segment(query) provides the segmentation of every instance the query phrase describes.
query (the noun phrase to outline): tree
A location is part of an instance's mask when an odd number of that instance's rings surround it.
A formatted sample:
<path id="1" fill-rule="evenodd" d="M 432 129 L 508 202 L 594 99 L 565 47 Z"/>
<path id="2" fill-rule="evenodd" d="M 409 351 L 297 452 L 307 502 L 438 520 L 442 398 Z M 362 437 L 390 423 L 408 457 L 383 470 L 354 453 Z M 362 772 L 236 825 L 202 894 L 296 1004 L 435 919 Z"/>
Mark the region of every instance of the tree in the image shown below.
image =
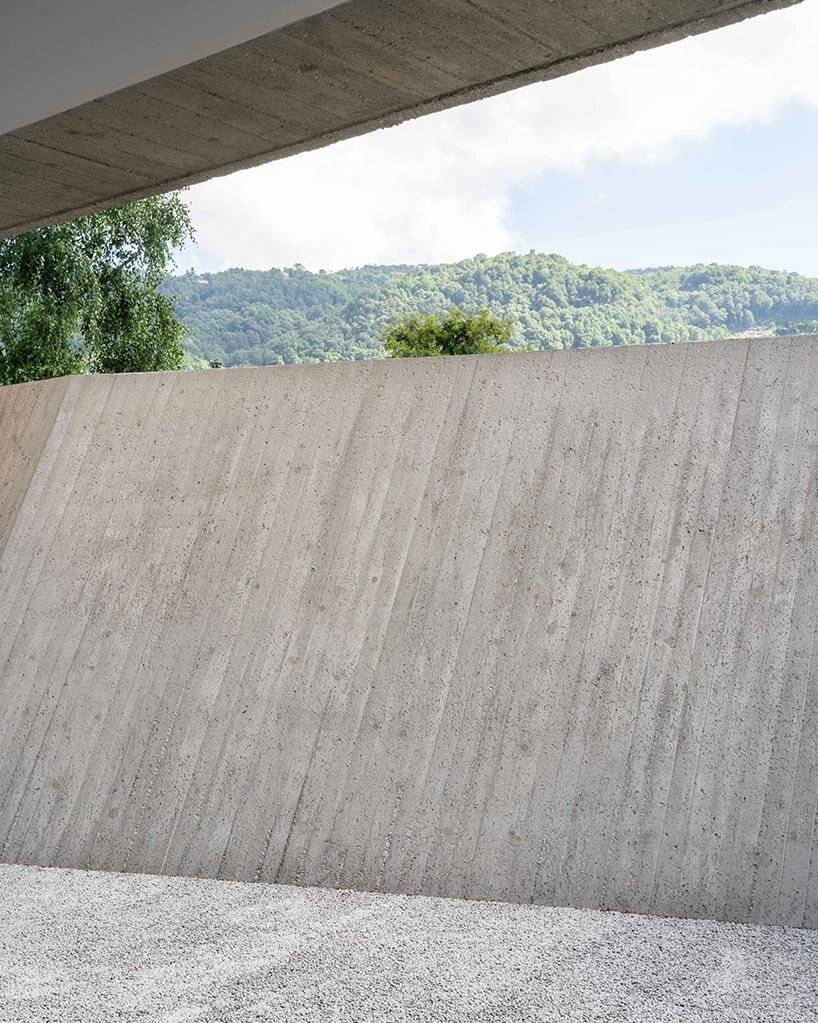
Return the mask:
<path id="1" fill-rule="evenodd" d="M 177 311 L 189 330 L 185 343 L 189 364 L 203 366 L 215 358 L 227 366 L 318 362 L 377 358 L 384 355 L 381 339 L 384 328 L 410 314 L 442 316 L 453 307 L 473 312 L 484 307 L 513 323 L 512 348 L 554 350 L 601 345 L 644 345 L 647 324 L 661 323 L 661 342 L 685 342 L 728 337 L 753 326 L 756 330 L 814 333 L 818 330 L 818 280 L 782 272 L 736 267 L 653 268 L 636 271 L 601 270 L 574 265 L 555 255 L 506 253 L 436 266 L 369 266 L 326 273 L 230 270 L 201 275 L 192 273 L 169 279 L 159 291 L 174 294 Z M 741 310 L 739 320 L 726 318 L 732 309 Z"/>
<path id="2" fill-rule="evenodd" d="M 177 194 L 144 200 L 0 241 L 0 385 L 84 372 L 99 373 L 180 369 L 185 355 L 181 342 L 185 329 L 176 316 L 171 298 L 156 291 L 168 272 L 173 251 L 193 236 L 188 210 Z"/>
<path id="3" fill-rule="evenodd" d="M 497 318 L 484 309 L 474 315 L 469 316 L 459 309 L 454 309 L 443 317 L 409 315 L 397 323 L 387 326 L 381 336 L 381 342 L 388 356 L 397 358 L 430 356 L 496 353 L 502 351 L 511 339 L 512 327 L 510 321 Z"/>

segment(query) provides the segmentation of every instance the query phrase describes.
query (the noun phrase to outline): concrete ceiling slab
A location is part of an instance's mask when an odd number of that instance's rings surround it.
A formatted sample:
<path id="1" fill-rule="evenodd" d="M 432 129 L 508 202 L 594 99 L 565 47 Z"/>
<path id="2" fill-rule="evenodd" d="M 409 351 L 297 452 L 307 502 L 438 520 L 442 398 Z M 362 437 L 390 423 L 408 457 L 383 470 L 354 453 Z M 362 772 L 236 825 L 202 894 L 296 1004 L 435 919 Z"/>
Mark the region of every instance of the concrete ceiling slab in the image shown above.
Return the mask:
<path id="1" fill-rule="evenodd" d="M 86 0 L 86 8 L 99 7 L 100 40 L 115 39 L 109 46 L 84 44 L 73 31 L 74 45 L 58 46 L 60 21 L 42 23 L 43 48 L 32 50 L 32 18 L 15 12 L 5 36 L 9 53 L 20 47 L 1 73 L 0 139 L 0 238 L 324 145 L 437 110 L 539 81 L 793 4 L 800 0 L 400 0 L 356 0 L 334 5 L 326 0 L 282 0 L 274 5 L 248 0 L 238 6 L 244 17 L 229 25 L 211 11 L 181 49 L 176 21 L 162 14 L 133 28 L 121 67 L 109 60 L 127 32 L 128 18 L 112 26 L 102 7 L 117 11 L 121 5 Z M 37 79 L 22 67 L 48 70 L 51 94 L 32 88 L 27 99 L 25 81 Z M 262 17 L 277 19 L 272 30 L 250 37 Z M 55 6 L 47 0 L 31 0 L 31 13 Z M 288 24 L 286 20 L 304 13 L 312 15 Z M 10 76 L 20 89 L 3 84 Z M 83 61 L 94 66 L 80 75 Z M 161 17 L 162 33 L 153 29 Z"/>
<path id="2" fill-rule="evenodd" d="M 3 10 L 3 32 L 0 39 L 0 134 L 37 121 L 202 58 L 337 5 L 342 0 L 231 0 L 230 4 L 211 0 L 78 0 L 12 0 Z"/>

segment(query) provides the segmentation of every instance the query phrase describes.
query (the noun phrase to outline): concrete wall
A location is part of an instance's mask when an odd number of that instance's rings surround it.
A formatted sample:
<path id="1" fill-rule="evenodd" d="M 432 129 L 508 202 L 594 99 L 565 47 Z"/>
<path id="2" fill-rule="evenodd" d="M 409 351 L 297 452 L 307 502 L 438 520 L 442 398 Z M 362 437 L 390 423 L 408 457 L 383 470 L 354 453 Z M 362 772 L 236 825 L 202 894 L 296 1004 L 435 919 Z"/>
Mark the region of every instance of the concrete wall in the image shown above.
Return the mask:
<path id="1" fill-rule="evenodd" d="M 818 670 L 814 656 L 818 611 L 818 338 L 781 338 L 666 347 L 95 378 L 0 389 L 0 416 L 39 400 L 54 422 L 23 459 L 6 431 L 0 444 L 5 490 L 18 503 L 0 566 L 0 860 L 375 889 L 818 926 Z"/>
<path id="2" fill-rule="evenodd" d="M 27 384 L 0 390 L 0 477 L 0 553 L 3 550 L 44 447 L 50 435 L 69 380 L 64 378 L 36 384 Z"/>

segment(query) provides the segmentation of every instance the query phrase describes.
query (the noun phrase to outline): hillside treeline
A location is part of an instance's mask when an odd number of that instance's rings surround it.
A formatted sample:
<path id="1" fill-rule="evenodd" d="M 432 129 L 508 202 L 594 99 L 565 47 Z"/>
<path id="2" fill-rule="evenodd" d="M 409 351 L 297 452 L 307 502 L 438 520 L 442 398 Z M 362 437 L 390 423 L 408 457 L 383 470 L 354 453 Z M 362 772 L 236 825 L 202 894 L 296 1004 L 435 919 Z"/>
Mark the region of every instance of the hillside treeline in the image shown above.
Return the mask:
<path id="1" fill-rule="evenodd" d="M 618 271 L 576 265 L 559 256 L 534 253 L 479 256 L 453 264 L 421 266 L 370 266 L 331 273 L 309 271 L 301 266 L 265 271 L 234 270 L 202 275 L 191 273 L 169 279 L 163 290 L 177 296 L 177 309 L 189 332 L 187 346 L 192 364 L 216 359 L 230 366 L 364 359 L 380 355 L 379 336 L 386 325 L 406 315 L 441 313 L 456 306 L 469 314 L 485 307 L 498 316 L 513 320 L 513 343 L 516 347 L 553 349 L 716 339 L 748 332 L 791 333 L 818 330 L 818 281 L 795 273 L 721 265 Z"/>

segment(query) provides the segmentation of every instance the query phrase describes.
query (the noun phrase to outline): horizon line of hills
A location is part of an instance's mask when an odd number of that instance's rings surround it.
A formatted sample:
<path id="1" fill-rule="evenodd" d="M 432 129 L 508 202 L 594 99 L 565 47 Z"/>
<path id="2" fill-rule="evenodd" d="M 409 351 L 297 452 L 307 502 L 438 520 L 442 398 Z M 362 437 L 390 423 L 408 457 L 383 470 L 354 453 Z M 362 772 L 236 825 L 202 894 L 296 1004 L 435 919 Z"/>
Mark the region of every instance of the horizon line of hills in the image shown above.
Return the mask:
<path id="1" fill-rule="evenodd" d="M 797 273 L 717 264 L 618 271 L 573 264 L 562 256 L 533 253 L 476 257 L 445 265 L 372 265 L 333 272 L 311 272 L 300 266 L 262 271 L 236 269 L 200 274 L 192 272 L 169 278 L 161 290 L 176 297 L 177 312 L 187 328 L 186 346 L 190 366 L 202 366 L 215 359 L 229 367 L 378 358 L 381 353 L 380 336 L 384 326 L 409 314 L 439 314 L 456 307 L 470 314 L 482 308 L 513 323 L 513 346 L 531 349 L 555 349 L 708 340 L 744 335 L 818 333 L 818 280 Z"/>

